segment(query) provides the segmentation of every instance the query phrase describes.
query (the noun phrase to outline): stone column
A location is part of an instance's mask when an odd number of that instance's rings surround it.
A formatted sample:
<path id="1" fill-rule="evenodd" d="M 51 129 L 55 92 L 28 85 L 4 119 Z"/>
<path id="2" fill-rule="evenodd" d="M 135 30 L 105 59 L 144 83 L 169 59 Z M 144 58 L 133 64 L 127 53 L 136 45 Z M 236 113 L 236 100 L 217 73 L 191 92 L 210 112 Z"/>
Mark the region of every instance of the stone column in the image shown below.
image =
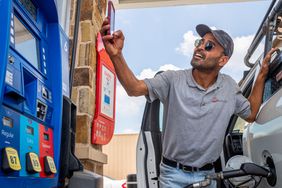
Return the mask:
<path id="1" fill-rule="evenodd" d="M 76 140 L 76 155 L 82 162 L 85 168 L 98 174 L 103 175 L 103 164 L 107 164 L 107 156 L 102 151 L 102 146 L 98 145 L 91 145 L 91 133 L 92 121 L 94 116 L 95 100 L 96 54 L 95 46 L 96 44 L 96 38 L 101 26 L 103 18 L 105 17 L 106 4 L 106 0 L 81 0 L 81 8 L 79 36 L 77 48 L 77 53 L 76 57 L 72 93 L 72 99 L 77 106 L 77 117 Z M 72 0 L 70 35 L 71 45 L 75 20 L 76 0 Z"/>

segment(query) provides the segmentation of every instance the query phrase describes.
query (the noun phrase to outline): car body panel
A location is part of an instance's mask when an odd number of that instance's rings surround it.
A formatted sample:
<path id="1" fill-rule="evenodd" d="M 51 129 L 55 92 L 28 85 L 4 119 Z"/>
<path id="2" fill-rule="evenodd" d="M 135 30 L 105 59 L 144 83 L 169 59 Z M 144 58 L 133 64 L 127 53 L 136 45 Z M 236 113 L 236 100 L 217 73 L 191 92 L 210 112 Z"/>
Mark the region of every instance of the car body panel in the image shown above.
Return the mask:
<path id="1" fill-rule="evenodd" d="M 277 93 L 270 98 L 262 107 L 257 117 L 257 121 L 249 125 L 244 132 L 243 137 L 243 154 L 251 158 L 254 163 L 267 167 L 266 158 L 265 153 L 268 153 L 272 158 L 274 163 L 277 176 L 277 181 L 274 187 L 281 188 L 282 186 L 282 143 L 282 96 L 282 88 Z M 259 187 L 264 188 L 269 187 L 273 187 L 268 184 L 267 179 L 263 179 Z"/>

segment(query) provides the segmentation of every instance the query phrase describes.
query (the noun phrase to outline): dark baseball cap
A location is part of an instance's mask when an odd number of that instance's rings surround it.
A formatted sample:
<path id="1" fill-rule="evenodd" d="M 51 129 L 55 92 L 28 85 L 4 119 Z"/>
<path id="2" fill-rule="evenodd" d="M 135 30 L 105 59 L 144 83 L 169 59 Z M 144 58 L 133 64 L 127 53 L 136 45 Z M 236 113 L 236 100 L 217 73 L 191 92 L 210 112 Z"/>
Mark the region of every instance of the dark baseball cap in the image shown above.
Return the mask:
<path id="1" fill-rule="evenodd" d="M 223 47 L 224 51 L 224 54 L 229 57 L 231 57 L 232 53 L 233 53 L 234 45 L 232 38 L 224 31 L 222 30 L 213 30 L 206 25 L 202 24 L 200 24 L 196 26 L 196 30 L 198 34 L 202 37 L 206 34 L 208 33 L 212 33 L 215 38 L 219 44 Z"/>

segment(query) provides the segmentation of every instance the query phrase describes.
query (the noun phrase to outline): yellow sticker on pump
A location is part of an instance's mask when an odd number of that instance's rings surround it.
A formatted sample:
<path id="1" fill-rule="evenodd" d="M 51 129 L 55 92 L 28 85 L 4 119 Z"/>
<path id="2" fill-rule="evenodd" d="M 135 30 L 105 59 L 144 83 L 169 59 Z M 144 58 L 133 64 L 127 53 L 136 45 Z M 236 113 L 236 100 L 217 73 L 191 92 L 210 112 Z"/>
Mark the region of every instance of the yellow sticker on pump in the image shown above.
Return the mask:
<path id="1" fill-rule="evenodd" d="M 34 171 L 39 172 L 41 172 L 42 171 L 38 156 L 36 153 L 30 152 L 29 154 L 32 166 L 34 170 Z"/>
<path id="2" fill-rule="evenodd" d="M 56 167 L 54 161 L 52 157 L 48 156 L 46 156 L 48 164 L 49 164 L 50 170 L 53 174 L 57 173 Z"/>
<path id="3" fill-rule="evenodd" d="M 6 152 L 9 165 L 9 166 L 11 169 L 16 171 L 21 170 L 21 166 L 17 150 L 14 150 L 16 149 L 10 147 L 6 147 L 5 150 Z"/>

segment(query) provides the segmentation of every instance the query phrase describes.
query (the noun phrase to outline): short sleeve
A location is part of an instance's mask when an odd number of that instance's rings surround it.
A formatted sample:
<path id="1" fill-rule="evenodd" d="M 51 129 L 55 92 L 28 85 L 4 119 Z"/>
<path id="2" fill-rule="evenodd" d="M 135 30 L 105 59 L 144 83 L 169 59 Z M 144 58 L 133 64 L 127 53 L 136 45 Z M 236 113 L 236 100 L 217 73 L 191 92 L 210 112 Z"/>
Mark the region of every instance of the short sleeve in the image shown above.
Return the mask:
<path id="1" fill-rule="evenodd" d="M 235 114 L 242 118 L 243 119 L 245 119 L 249 117 L 251 113 L 250 102 L 246 99 L 248 98 L 244 97 L 239 87 L 237 86 L 236 90 L 235 99 L 236 103 L 235 110 Z"/>
<path id="2" fill-rule="evenodd" d="M 158 74 L 153 78 L 149 79 L 145 79 L 144 81 L 147 86 L 149 93 L 146 97 L 148 101 L 148 102 L 152 102 L 157 99 L 158 99 L 162 102 L 164 102 L 168 96 L 168 95 L 170 88 L 171 82 L 173 78 L 173 72 L 175 71 L 168 71 Z"/>

